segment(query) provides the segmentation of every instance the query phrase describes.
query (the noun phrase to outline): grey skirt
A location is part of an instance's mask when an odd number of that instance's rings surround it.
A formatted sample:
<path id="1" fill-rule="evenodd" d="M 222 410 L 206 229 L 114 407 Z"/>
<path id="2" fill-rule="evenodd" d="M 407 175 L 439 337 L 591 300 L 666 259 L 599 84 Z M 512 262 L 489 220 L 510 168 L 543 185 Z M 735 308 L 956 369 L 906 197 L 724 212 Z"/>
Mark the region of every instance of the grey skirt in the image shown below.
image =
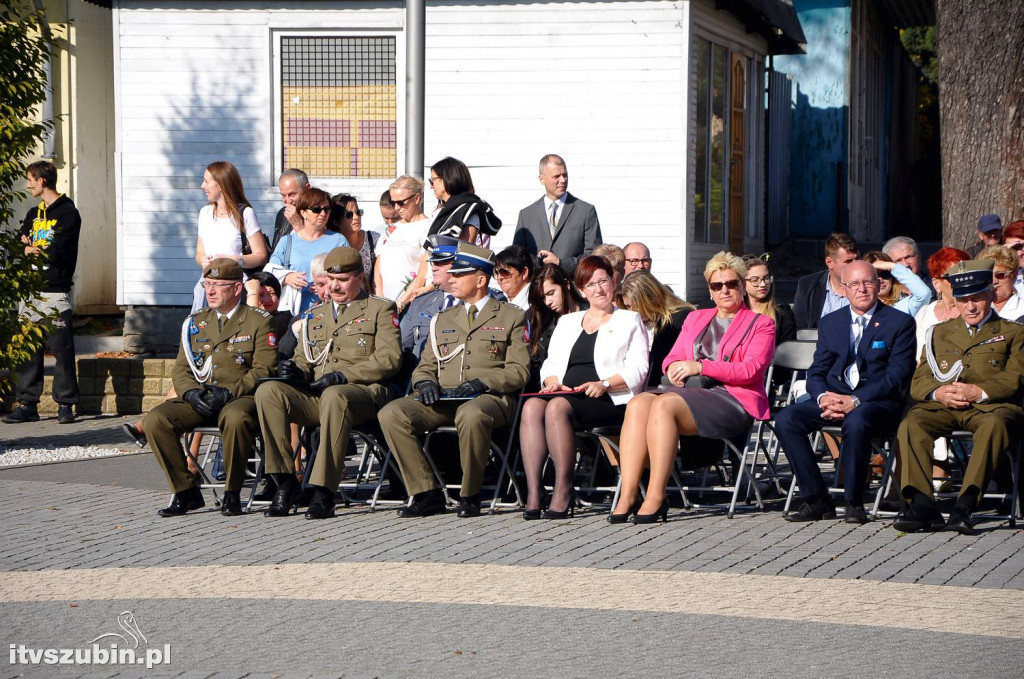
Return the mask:
<path id="1" fill-rule="evenodd" d="M 699 436 L 714 439 L 731 438 L 748 433 L 754 420 L 745 410 L 738 400 L 727 392 L 724 386 L 718 386 L 708 389 L 677 387 L 665 385 L 651 391 L 658 393 L 675 393 L 685 400 L 697 426 Z"/>

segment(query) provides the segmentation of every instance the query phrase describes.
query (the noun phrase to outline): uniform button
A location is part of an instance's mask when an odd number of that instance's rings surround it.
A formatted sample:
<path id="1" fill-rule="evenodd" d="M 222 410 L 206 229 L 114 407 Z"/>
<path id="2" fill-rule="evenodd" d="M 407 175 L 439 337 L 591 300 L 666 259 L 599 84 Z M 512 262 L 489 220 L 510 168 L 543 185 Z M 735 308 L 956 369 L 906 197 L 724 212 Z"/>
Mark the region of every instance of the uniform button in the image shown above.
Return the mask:
<path id="1" fill-rule="evenodd" d="M 214 350 L 214 353 L 218 353 L 219 352 L 219 348 L 218 348 Z"/>
<path id="2" fill-rule="evenodd" d="M 471 351 L 467 349 L 465 353 L 466 353 L 467 356 L 471 354 Z"/>

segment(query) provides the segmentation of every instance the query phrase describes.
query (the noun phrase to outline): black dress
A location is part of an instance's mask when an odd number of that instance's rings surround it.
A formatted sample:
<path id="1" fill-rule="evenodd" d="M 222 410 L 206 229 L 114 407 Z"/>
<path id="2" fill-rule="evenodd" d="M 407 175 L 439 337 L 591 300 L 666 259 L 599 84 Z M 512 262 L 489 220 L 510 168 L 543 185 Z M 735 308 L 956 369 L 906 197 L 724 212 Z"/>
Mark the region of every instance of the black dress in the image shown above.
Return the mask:
<path id="1" fill-rule="evenodd" d="M 572 409 L 574 423 L 581 427 L 621 425 L 624 420 L 626 405 L 615 405 L 607 393 L 596 399 L 581 393 L 565 397 Z M 561 383 L 568 387 L 575 387 L 588 382 L 600 381 L 594 362 L 594 352 L 597 335 L 596 331 L 592 333 L 581 332 L 570 353 L 566 371 Z"/>
<path id="2" fill-rule="evenodd" d="M 674 346 L 686 317 L 690 313 L 690 308 L 683 308 L 674 313 L 669 324 L 656 330 L 653 337 L 650 354 L 650 370 L 647 385 L 652 388 L 660 385 L 663 376 L 662 363 Z"/>

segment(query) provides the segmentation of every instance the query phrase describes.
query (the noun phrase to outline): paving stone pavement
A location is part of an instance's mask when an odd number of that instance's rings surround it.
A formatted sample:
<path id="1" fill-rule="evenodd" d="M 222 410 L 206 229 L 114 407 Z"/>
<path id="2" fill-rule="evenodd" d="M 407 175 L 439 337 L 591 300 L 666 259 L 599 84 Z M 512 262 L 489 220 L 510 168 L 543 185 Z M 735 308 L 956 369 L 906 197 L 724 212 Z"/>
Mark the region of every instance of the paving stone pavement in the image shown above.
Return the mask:
<path id="1" fill-rule="evenodd" d="M 990 521 L 976 538 L 945 533 L 901 535 L 883 520 L 855 527 L 834 521 L 790 525 L 776 512 L 744 511 L 731 520 L 718 510 L 671 510 L 668 524 L 611 526 L 600 512 L 586 511 L 569 520 L 524 522 L 512 511 L 462 521 L 452 514 L 402 521 L 391 511 L 352 506 L 328 521 L 306 521 L 299 515 L 273 521 L 257 514 L 225 519 L 211 507 L 178 519 L 161 519 L 155 513 L 170 497 L 151 455 L 141 455 L 0 471 L 0 624 L 8 644 L 42 648 L 78 647 L 115 626 L 119 613 L 133 612 L 151 647 L 170 643 L 175 651 L 170 667 L 60 667 L 3 662 L 0 678 L 28 676 L 446 676 L 629 675 L 737 676 L 784 672 L 793 676 L 1023 676 L 1024 652 L 1024 531 Z M 119 444 L 121 417 L 77 423 L 80 435 Z M 41 439 L 64 428 L 11 425 L 0 428 L 6 443 L 16 426 Z M 298 580 L 298 589 L 266 574 L 277 567 Z M 444 598 L 453 580 L 466 588 L 463 596 Z M 780 605 L 765 595 L 780 591 L 792 592 Z M 252 585 L 240 594 L 231 588 L 249 577 Z M 578 592 L 578 600 L 563 601 L 562 591 Z"/>

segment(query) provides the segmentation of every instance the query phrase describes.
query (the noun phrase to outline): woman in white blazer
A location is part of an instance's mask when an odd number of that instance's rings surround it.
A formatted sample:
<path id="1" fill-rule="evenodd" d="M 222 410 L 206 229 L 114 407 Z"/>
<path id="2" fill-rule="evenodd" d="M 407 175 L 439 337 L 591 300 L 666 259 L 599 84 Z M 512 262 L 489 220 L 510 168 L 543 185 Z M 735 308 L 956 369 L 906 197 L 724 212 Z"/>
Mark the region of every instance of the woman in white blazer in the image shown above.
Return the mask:
<path id="1" fill-rule="evenodd" d="M 603 257 L 587 256 L 577 266 L 574 282 L 591 306 L 588 310 L 567 314 L 559 318 L 549 345 L 547 358 L 541 367 L 541 394 L 551 394 L 532 398 L 524 404 L 520 427 L 520 443 L 528 485 L 528 496 L 524 519 L 562 519 L 571 515 L 573 502 L 573 478 L 576 448 L 575 431 L 581 428 L 622 424 L 627 401 L 644 390 L 649 369 L 649 349 L 648 332 L 639 314 L 614 307 L 613 268 Z M 556 480 L 548 508 L 541 512 L 544 489 L 542 477 L 544 463 L 549 454 L 555 467 Z"/>

